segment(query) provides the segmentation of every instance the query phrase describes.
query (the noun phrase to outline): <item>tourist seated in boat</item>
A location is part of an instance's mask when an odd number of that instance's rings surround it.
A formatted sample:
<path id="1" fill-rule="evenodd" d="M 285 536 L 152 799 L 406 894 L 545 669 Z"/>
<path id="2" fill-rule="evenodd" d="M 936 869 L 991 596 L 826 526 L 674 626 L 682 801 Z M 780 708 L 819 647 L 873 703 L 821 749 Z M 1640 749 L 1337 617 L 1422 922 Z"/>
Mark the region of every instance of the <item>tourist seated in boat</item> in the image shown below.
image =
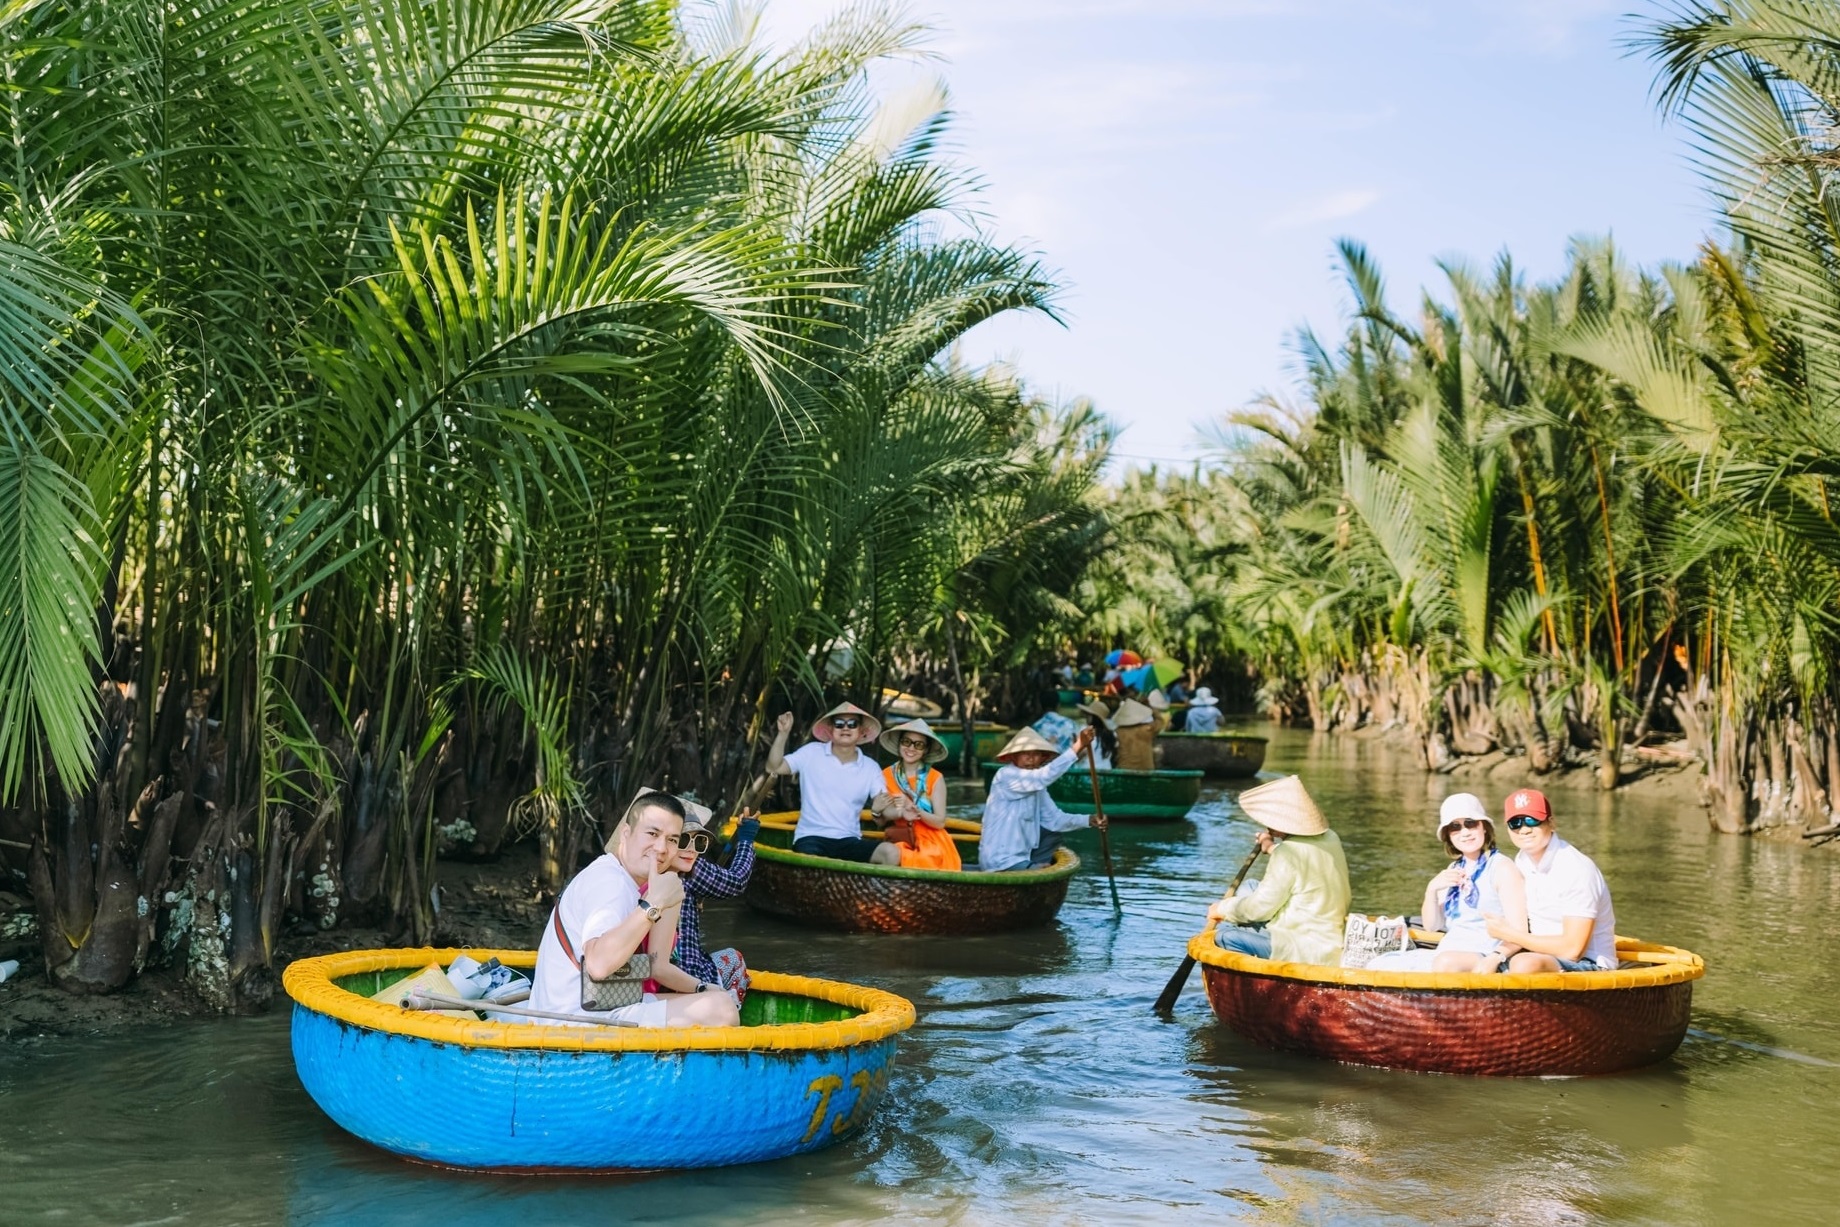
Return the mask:
<path id="1" fill-rule="evenodd" d="M 897 799 L 887 813 L 897 821 L 885 831 L 884 843 L 896 847 L 901 867 L 955 871 L 962 868 L 962 859 L 955 842 L 946 829 L 946 786 L 944 774 L 931 765 L 947 759 L 950 750 L 923 719 L 889 727 L 879 738 L 879 744 L 896 756 L 896 761 L 882 771 L 886 792 Z"/>
<path id="2" fill-rule="evenodd" d="M 1115 762 L 1118 749 L 1118 739 L 1111 722 L 1111 713 L 1103 703 L 1095 699 L 1086 701 L 1078 705 L 1078 710 L 1087 715 L 1087 726 L 1093 733 L 1091 750 L 1094 763 L 1099 770 L 1111 769 Z"/>
<path id="3" fill-rule="evenodd" d="M 1224 949 L 1280 961 L 1339 965 L 1351 889 L 1342 844 L 1297 776 L 1289 776 L 1246 790 L 1237 799 L 1240 810 L 1263 829 L 1256 838 L 1269 859 L 1263 879 L 1244 893 L 1223 898 L 1208 908 L 1208 918 L 1218 923 L 1214 940 Z"/>
<path id="4" fill-rule="evenodd" d="M 1218 701 L 1208 686 L 1199 686 L 1190 699 L 1183 731 L 1196 734 L 1210 734 L 1220 731 L 1221 719 Z"/>
<path id="5" fill-rule="evenodd" d="M 811 729 L 812 741 L 788 754 L 785 747 L 793 724 L 791 712 L 780 715 L 775 739 L 769 749 L 765 768 L 770 774 L 797 776 L 800 787 L 801 806 L 792 846 L 794 852 L 864 863 L 899 864 L 899 849 L 883 841 L 862 837 L 860 817 L 866 807 L 873 811 L 880 822 L 896 800 L 886 792 L 881 769 L 858 748 L 880 736 L 880 723 L 866 711 L 846 701 L 819 717 Z"/>
<path id="6" fill-rule="evenodd" d="M 737 950 L 730 948 L 706 953 L 702 946 L 701 909 L 703 899 L 740 897 L 749 885 L 755 861 L 754 845 L 760 826 L 758 814 L 743 809 L 730 844 L 729 862 L 724 866 L 708 855 L 715 845 L 711 810 L 686 798 L 679 798 L 686 811 L 685 825 L 672 867 L 683 882 L 685 897 L 678 920 L 677 937 L 671 961 L 701 985 L 714 986 L 735 994 L 738 1003 L 747 988 L 745 961 Z"/>
<path id="7" fill-rule="evenodd" d="M 1051 862 L 1061 833 L 1082 827 L 1107 825 L 1101 816 L 1071 815 L 1060 809 L 1049 794 L 1049 787 L 1080 760 L 1093 736 L 1091 728 L 1080 730 L 1070 748 L 1062 752 L 1033 729 L 1021 729 L 995 757 L 1001 765 L 992 778 L 981 824 L 979 870 L 1002 872 L 1024 870 Z"/>
<path id="8" fill-rule="evenodd" d="M 1119 769 L 1148 771 L 1155 769 L 1154 756 L 1154 740 L 1162 725 L 1162 720 L 1151 707 L 1134 699 L 1127 699 L 1118 707 L 1111 720 L 1116 733 L 1117 749 L 1113 764 Z"/>
<path id="9" fill-rule="evenodd" d="M 1489 920 L 1488 930 L 1501 944 L 1511 973 L 1612 970 L 1619 966 L 1615 943 L 1615 917 L 1607 882 L 1591 858 L 1557 835 L 1547 798 L 1537 790 L 1525 789 L 1509 794 L 1504 806 L 1505 821 L 1518 852 L 1514 861 L 1525 882 L 1528 931 L 1518 930 L 1504 918 Z"/>
<path id="10" fill-rule="evenodd" d="M 1429 881 L 1422 905 L 1423 928 L 1444 933 L 1435 951 L 1417 949 L 1379 954 L 1368 965 L 1375 970 L 1415 970 L 1485 974 L 1499 971 L 1507 960 L 1504 945 L 1489 932 L 1489 917 L 1500 917 L 1510 929 L 1524 934 L 1527 929 L 1527 900 L 1522 874 L 1512 860 L 1496 849 L 1493 819 L 1479 798 L 1469 793 L 1456 793 L 1442 801 L 1436 833 L 1453 862 Z"/>
<path id="11" fill-rule="evenodd" d="M 629 806 L 605 852 L 573 878 L 557 900 L 541 935 L 529 1006 L 538 1011 L 580 1015 L 583 1022 L 618 1021 L 644 1027 L 730 1026 L 740 1020 L 736 1003 L 727 993 L 696 992 L 694 980 L 669 962 L 684 894 L 681 878 L 670 867 L 677 854 L 685 820 L 684 806 L 675 796 L 657 792 L 643 794 Z M 637 952 L 653 954 L 653 978 L 646 981 L 642 1001 L 613 1011 L 591 1012 L 583 1009 L 581 973 L 599 981 L 614 977 Z"/>

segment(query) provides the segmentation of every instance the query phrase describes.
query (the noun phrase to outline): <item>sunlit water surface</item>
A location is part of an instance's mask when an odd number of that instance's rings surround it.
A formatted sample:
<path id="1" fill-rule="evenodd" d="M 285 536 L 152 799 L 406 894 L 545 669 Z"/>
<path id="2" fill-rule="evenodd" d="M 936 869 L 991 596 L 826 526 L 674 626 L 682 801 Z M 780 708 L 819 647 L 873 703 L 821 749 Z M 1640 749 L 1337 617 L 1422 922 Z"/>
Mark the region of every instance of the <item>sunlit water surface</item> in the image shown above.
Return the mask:
<path id="1" fill-rule="evenodd" d="M 1114 922 L 1094 846 L 1056 926 L 968 940 L 815 935 L 729 907 L 709 917 L 715 945 L 734 940 L 757 966 L 870 983 L 914 1000 L 920 1021 L 903 1039 L 888 1103 L 865 1132 L 819 1155 L 734 1169 L 612 1180 L 464 1176 L 403 1163 L 344 1136 L 309 1101 L 292 1073 L 285 1009 L 269 1017 L 152 1028 L 137 1036 L 0 1045 L 0 1223 L 474 1225 L 745 1222 L 1112 1223 L 1237 1219 L 1257 1222 L 1776 1223 L 1840 1221 L 1840 1169 L 1833 1150 L 1840 1068 L 1791 1058 L 1840 1062 L 1840 984 L 1830 932 L 1840 885 L 1840 856 L 1788 845 L 1710 836 L 1700 810 L 1597 794 L 1554 790 L 1565 833 L 1600 862 L 1614 888 L 1621 931 L 1698 950 L 1711 968 L 1694 993 L 1694 1034 L 1672 1061 L 1628 1075 L 1580 1080 L 1481 1080 L 1344 1067 L 1256 1050 L 1214 1024 L 1196 975 L 1171 1022 L 1149 1010 L 1209 900 L 1245 854 L 1251 832 L 1225 793 L 1211 793 L 1189 824 L 1118 833 L 1113 842 L 1125 916 Z M 1266 766 L 1302 772 L 1347 845 L 1358 907 L 1410 911 L 1438 862 L 1430 818 L 1452 781 L 1423 776 L 1393 751 L 1365 743 L 1280 734 Z"/>

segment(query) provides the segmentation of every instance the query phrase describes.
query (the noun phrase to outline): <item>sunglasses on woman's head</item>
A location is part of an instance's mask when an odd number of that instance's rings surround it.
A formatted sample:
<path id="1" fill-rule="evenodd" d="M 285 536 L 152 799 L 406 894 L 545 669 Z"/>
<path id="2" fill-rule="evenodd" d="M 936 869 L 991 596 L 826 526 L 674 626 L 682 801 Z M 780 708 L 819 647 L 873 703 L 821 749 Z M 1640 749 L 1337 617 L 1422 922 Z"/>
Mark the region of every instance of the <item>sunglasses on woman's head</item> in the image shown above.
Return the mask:
<path id="1" fill-rule="evenodd" d="M 858 727 L 860 722 L 857 717 L 849 716 L 838 716 L 831 719 L 830 724 L 835 729 L 854 729 Z"/>
<path id="2" fill-rule="evenodd" d="M 928 743 L 922 738 L 904 737 L 899 740 L 899 746 L 903 749 L 913 748 L 914 749 L 925 749 Z"/>
<path id="3" fill-rule="evenodd" d="M 1474 818 L 1466 818 L 1458 820 L 1453 820 L 1447 824 L 1447 829 L 1460 828 L 1464 830 L 1473 830 L 1486 825 L 1486 821 Z"/>
<path id="4" fill-rule="evenodd" d="M 707 852 L 713 843 L 711 837 L 706 831 L 700 830 L 681 833 L 677 838 L 677 842 L 680 849 L 690 849 L 700 855 Z"/>
<path id="5" fill-rule="evenodd" d="M 1508 819 L 1506 825 L 1513 831 L 1536 828 L 1549 820 L 1531 816 L 1516 816 Z"/>

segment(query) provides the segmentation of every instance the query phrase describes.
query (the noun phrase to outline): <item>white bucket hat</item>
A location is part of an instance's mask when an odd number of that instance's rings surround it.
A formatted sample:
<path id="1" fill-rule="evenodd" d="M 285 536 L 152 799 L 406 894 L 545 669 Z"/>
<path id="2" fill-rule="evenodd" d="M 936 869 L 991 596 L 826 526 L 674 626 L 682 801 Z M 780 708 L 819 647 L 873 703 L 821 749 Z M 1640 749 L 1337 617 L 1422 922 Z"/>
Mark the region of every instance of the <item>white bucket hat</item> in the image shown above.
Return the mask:
<path id="1" fill-rule="evenodd" d="M 1196 689 L 1190 701 L 1190 707 L 1213 707 L 1219 704 L 1209 687 L 1201 686 Z"/>
<path id="2" fill-rule="evenodd" d="M 1436 834 L 1442 836 L 1446 828 L 1467 818 L 1478 819 L 1489 823 L 1493 830 L 1493 819 L 1477 796 L 1465 792 L 1449 795 L 1441 804 Z"/>
<path id="3" fill-rule="evenodd" d="M 1329 829 L 1325 818 L 1308 793 L 1299 777 L 1292 775 L 1260 785 L 1239 794 L 1237 801 L 1240 808 L 1251 820 L 1268 829 L 1289 835 L 1306 836 L 1322 835 Z"/>

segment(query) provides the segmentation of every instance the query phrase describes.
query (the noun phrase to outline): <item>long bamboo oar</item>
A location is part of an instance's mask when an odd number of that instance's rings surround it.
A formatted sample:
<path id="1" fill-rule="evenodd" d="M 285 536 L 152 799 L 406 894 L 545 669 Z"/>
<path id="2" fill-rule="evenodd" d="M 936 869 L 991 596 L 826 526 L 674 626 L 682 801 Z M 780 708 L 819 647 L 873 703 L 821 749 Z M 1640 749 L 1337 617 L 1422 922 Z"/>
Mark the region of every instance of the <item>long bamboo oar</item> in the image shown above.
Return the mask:
<path id="1" fill-rule="evenodd" d="M 1179 967 L 1155 1002 L 1154 1008 L 1157 1013 L 1166 1013 L 1171 1010 L 1190 976 L 1197 960 L 1186 953 Z M 1257 844 L 1240 867 L 1226 893 L 1227 898 L 1235 894 L 1263 850 Z"/>
<path id="2" fill-rule="evenodd" d="M 1116 915 L 1121 916 L 1122 910 L 1117 888 L 1109 846 L 1109 827 L 1103 811 L 1101 788 L 1092 745 L 1089 739 L 1084 750 L 1088 768 L 1089 777 L 1092 787 L 1095 813 L 1099 820 L 1098 827 L 1103 862 Z"/>
<path id="3" fill-rule="evenodd" d="M 573 1014 L 548 1011 L 511 1004 L 497 1004 L 448 996 L 444 994 L 415 990 L 410 993 L 404 1003 L 407 1008 L 423 1010 L 482 1010 L 505 1013 L 526 1017 L 577 1023 L 583 1022 L 607 1026 L 638 1027 L 638 1023 L 614 1018 L 598 1018 L 588 1014 Z"/>

